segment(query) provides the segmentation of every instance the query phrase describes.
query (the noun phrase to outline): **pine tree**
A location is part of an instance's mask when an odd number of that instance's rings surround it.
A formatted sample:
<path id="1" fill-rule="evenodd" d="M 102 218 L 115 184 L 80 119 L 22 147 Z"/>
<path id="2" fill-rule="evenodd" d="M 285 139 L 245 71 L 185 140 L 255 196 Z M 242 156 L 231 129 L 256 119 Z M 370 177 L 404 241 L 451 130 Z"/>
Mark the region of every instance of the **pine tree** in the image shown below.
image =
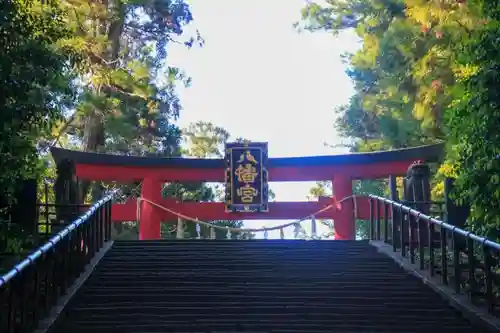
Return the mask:
<path id="1" fill-rule="evenodd" d="M 179 99 L 175 92 L 175 85 L 178 80 L 188 84 L 189 80 L 180 69 L 169 67 L 167 61 L 167 48 L 170 43 L 179 42 L 175 38 L 182 34 L 184 25 L 192 21 L 192 15 L 187 4 L 182 1 L 156 0 L 104 0 L 98 1 L 76 0 L 61 1 L 69 14 L 67 22 L 75 34 L 59 44 L 62 50 L 71 50 L 80 56 L 78 85 L 80 90 L 79 102 L 76 108 L 58 128 L 58 137 L 69 134 L 81 144 L 81 150 L 91 152 L 111 152 L 121 154 L 146 155 L 150 154 L 168 156 L 179 155 L 180 131 L 173 122 L 178 116 L 181 108 Z M 90 182 L 83 182 L 81 198 L 88 192 Z M 195 41 L 194 37 L 185 42 L 186 47 L 192 46 Z"/>

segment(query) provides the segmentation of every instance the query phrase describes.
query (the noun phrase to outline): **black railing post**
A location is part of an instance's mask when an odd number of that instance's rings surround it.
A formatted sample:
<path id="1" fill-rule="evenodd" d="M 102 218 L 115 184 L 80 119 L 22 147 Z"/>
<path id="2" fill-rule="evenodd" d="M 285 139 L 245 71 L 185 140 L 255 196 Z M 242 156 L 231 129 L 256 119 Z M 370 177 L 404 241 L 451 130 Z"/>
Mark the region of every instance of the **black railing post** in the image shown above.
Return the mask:
<path id="1" fill-rule="evenodd" d="M 29 284 L 29 268 L 21 273 L 20 281 L 19 286 L 19 314 L 19 331 L 23 333 L 26 329 L 28 310 L 28 306 L 27 302 L 29 297 L 30 297 L 28 288 Z"/>
<path id="2" fill-rule="evenodd" d="M 426 221 L 429 232 L 428 230 L 428 236 L 429 240 L 428 241 L 430 245 L 429 248 L 429 268 L 430 274 L 431 276 L 435 276 L 435 256 L 434 237 L 435 229 L 434 224 L 430 222 L 432 221 L 426 220 L 428 221 Z"/>
<path id="3" fill-rule="evenodd" d="M 380 202 L 380 200 L 376 199 L 375 200 L 375 208 L 376 226 L 375 224 L 376 229 L 375 236 L 377 241 L 379 241 L 381 239 L 380 235 L 381 229 Z"/>
<path id="4" fill-rule="evenodd" d="M 83 268 L 82 266 L 82 271 L 86 270 L 85 269 L 85 266 L 89 264 L 92 253 L 93 244 L 92 243 L 92 236 L 91 231 L 92 223 L 92 217 L 91 215 L 88 222 L 84 224 L 83 228 L 84 227 L 86 231 L 84 245 L 85 260 L 85 264 Z"/>
<path id="5" fill-rule="evenodd" d="M 454 277 L 453 284 L 455 293 L 459 293 L 461 289 L 461 280 L 462 276 L 460 260 L 460 253 L 461 253 L 459 245 L 460 241 L 459 236 L 457 233 L 452 233 L 453 251 L 453 271 Z"/>
<path id="6" fill-rule="evenodd" d="M 78 276 L 80 273 L 80 268 L 82 260 L 82 250 L 81 252 L 83 238 L 82 240 L 82 230 L 81 228 L 77 228 L 73 234 L 75 246 L 74 251 L 74 256 L 73 260 L 75 264 L 74 265 L 74 270 L 73 272 L 74 276 Z"/>
<path id="7" fill-rule="evenodd" d="M 474 242 L 471 238 L 467 238 L 467 248 L 468 268 L 467 266 L 468 274 L 468 293 L 470 302 L 473 304 L 476 293 L 476 283 L 475 279 L 476 271 L 476 265 L 475 261 L 476 261 L 474 253 Z"/>
<path id="8" fill-rule="evenodd" d="M 91 220 L 92 222 L 91 224 L 93 229 L 92 236 L 92 241 L 93 245 L 92 252 L 92 257 L 97 253 L 100 247 L 100 246 L 98 242 L 98 230 L 99 226 L 98 221 L 99 223 L 98 216 L 99 209 L 97 209 Z"/>
<path id="9" fill-rule="evenodd" d="M 99 209 L 97 209 L 95 213 L 91 218 L 92 234 L 91 233 L 92 241 L 92 253 L 91 257 L 93 257 L 98 251 L 100 247 L 98 241 L 98 230 L 99 226 L 98 222 L 98 215 Z"/>
<path id="10" fill-rule="evenodd" d="M 422 271 L 425 267 L 425 253 L 424 240 L 427 240 L 425 236 L 425 232 L 426 228 L 422 218 L 421 219 L 418 215 L 416 221 L 416 223 L 418 227 L 418 240 L 419 260 L 419 266 Z"/>
<path id="11" fill-rule="evenodd" d="M 53 245 L 51 253 L 50 254 L 50 258 L 52 262 L 50 275 L 49 279 L 51 288 L 50 289 L 50 301 L 48 309 L 50 309 L 56 302 L 58 294 L 58 287 L 57 283 L 58 271 L 59 267 L 58 262 L 57 247 Z"/>
<path id="12" fill-rule="evenodd" d="M 369 199 L 370 213 L 370 223 L 369 228 L 370 234 L 369 236 L 370 240 L 374 240 L 374 219 L 375 221 L 374 212 L 374 200 L 370 195 Z"/>
<path id="13" fill-rule="evenodd" d="M 415 244 L 416 236 L 415 238 L 416 232 L 416 227 L 415 225 L 417 221 L 411 210 L 408 213 L 408 219 L 409 235 L 408 239 L 409 243 L 409 252 L 411 265 L 415 263 Z"/>
<path id="14" fill-rule="evenodd" d="M 33 305 L 32 325 L 34 329 L 40 317 L 40 312 L 39 314 L 40 308 L 39 306 L 40 302 L 40 284 L 41 272 L 40 261 L 36 263 L 35 264 L 33 281 L 34 279 L 34 288 L 32 297 L 34 306 Z"/>
<path id="15" fill-rule="evenodd" d="M 402 206 L 401 205 L 399 212 L 399 216 L 400 236 L 400 246 L 401 254 L 404 258 L 406 256 L 406 252 L 405 235 L 405 227 L 406 223 L 405 222 L 406 214 Z"/>
<path id="16" fill-rule="evenodd" d="M 444 285 L 448 285 L 448 273 L 447 254 L 448 256 L 447 249 L 447 230 L 441 226 L 440 230 L 441 242 L 440 246 L 441 252 L 441 280 Z"/>
<path id="17" fill-rule="evenodd" d="M 17 310 L 16 307 L 18 304 L 18 300 L 16 299 L 15 290 L 15 282 L 12 282 L 7 290 L 7 299 L 8 303 L 6 327 L 7 327 L 7 333 L 13 333 L 17 330 L 15 330 L 16 315 Z"/>
<path id="18" fill-rule="evenodd" d="M 393 252 L 397 252 L 398 244 L 399 241 L 400 243 L 400 238 L 398 238 L 398 228 L 399 222 L 398 224 L 399 218 L 399 213 L 394 203 L 391 203 L 391 207 L 392 217 L 391 215 L 392 223 L 392 242 Z"/>
<path id="19" fill-rule="evenodd" d="M 384 209 L 384 242 L 387 243 L 389 242 L 389 234 L 388 236 L 389 230 L 389 204 L 385 202 L 384 203 L 383 205 Z"/>
<path id="20" fill-rule="evenodd" d="M 104 208 L 105 210 L 105 223 L 106 237 L 106 241 L 110 241 L 111 239 L 111 202 L 107 202 L 109 203 L 106 203 Z"/>
<path id="21" fill-rule="evenodd" d="M 43 298 L 42 315 L 48 312 L 48 311 L 50 307 L 50 294 L 49 290 L 50 280 L 50 266 L 49 255 L 47 251 L 46 253 L 44 253 L 42 258 L 43 264 L 43 286 L 44 284 L 43 293 Z"/>
<path id="22" fill-rule="evenodd" d="M 77 251 L 78 237 L 76 232 L 72 232 L 69 236 L 70 250 L 67 255 L 68 257 L 69 266 L 68 269 L 69 269 L 68 274 L 68 281 L 72 281 L 77 275 L 77 259 L 78 257 L 76 253 Z"/>
<path id="23" fill-rule="evenodd" d="M 107 227 L 106 223 L 107 213 L 107 205 L 105 205 L 101 210 L 101 217 L 102 235 L 102 243 L 104 244 L 107 240 Z"/>
<path id="24" fill-rule="evenodd" d="M 398 222 L 397 209 L 394 203 L 399 202 L 399 197 L 397 189 L 397 179 L 395 175 L 389 176 L 389 180 L 390 198 L 393 203 L 391 203 L 391 208 L 392 234 L 392 238 L 393 252 L 397 252 L 398 245 L 400 238 L 398 234 L 398 228 L 400 227 Z"/>
<path id="25" fill-rule="evenodd" d="M 57 246 L 58 250 L 57 256 L 59 257 L 58 278 L 59 289 L 58 291 L 59 295 L 66 293 L 67 286 L 66 281 L 66 271 L 69 264 L 67 261 L 67 256 L 66 254 L 69 250 L 69 238 L 65 238 L 60 241 Z"/>
<path id="26" fill-rule="evenodd" d="M 103 246 L 106 240 L 106 206 L 100 208 L 100 226 L 101 234 L 100 232 L 101 242 L 101 246 Z"/>
<path id="27" fill-rule="evenodd" d="M 99 207 L 96 212 L 97 216 L 97 234 L 98 250 L 103 246 L 104 242 L 103 232 L 104 230 L 104 224 L 103 215 L 104 209 L 103 207 Z"/>
<path id="28" fill-rule="evenodd" d="M 84 271 L 84 267 L 87 265 L 88 241 L 88 230 L 89 228 L 88 223 L 89 225 L 88 221 L 86 224 L 81 226 L 82 232 L 81 253 L 81 263 L 79 271 L 79 275 L 80 274 Z"/>
<path id="29" fill-rule="evenodd" d="M 488 313 L 493 313 L 495 306 L 495 299 L 493 291 L 493 276 L 491 268 L 492 264 L 492 258 L 491 251 L 484 243 L 483 246 L 484 265 L 485 283 L 485 298 L 487 306 Z"/>
<path id="30" fill-rule="evenodd" d="M 69 287 L 71 282 L 73 278 L 74 271 L 73 260 L 72 261 L 74 250 L 74 235 L 70 233 L 68 239 L 67 237 L 66 246 L 67 250 L 64 254 L 65 259 L 66 263 L 65 270 L 65 280 L 64 284 L 66 288 Z"/>
<path id="31" fill-rule="evenodd" d="M 87 245 L 86 249 L 87 257 L 87 265 L 90 261 L 90 258 L 93 256 L 95 247 L 94 239 L 95 233 L 95 227 L 94 229 L 95 223 L 95 212 L 89 219 L 88 223 L 87 238 Z"/>

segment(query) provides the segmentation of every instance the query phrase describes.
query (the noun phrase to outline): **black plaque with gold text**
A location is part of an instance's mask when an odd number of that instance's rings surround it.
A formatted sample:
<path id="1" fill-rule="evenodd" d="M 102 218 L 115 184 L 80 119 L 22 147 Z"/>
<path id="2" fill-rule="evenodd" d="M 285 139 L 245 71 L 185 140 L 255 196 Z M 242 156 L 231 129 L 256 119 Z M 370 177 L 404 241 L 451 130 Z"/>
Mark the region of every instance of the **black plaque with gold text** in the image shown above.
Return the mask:
<path id="1" fill-rule="evenodd" d="M 241 142 L 243 143 L 227 143 L 225 151 L 226 171 L 226 212 L 268 212 L 268 172 L 267 168 L 268 154 L 268 147 L 267 143 Z"/>

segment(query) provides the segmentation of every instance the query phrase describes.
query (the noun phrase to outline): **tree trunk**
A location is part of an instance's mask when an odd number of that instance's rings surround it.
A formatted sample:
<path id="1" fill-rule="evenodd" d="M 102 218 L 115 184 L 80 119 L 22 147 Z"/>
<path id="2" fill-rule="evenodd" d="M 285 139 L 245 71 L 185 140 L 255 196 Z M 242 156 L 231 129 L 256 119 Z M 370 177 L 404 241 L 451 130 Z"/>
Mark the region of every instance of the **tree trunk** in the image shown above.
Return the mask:
<path id="1" fill-rule="evenodd" d="M 116 67 L 119 63 L 115 60 L 119 58 L 120 46 L 120 39 L 123 31 L 125 20 L 126 8 L 121 0 L 116 0 L 112 3 L 107 2 L 108 7 L 108 11 L 114 11 L 110 22 L 98 22 L 100 26 L 99 32 L 105 35 L 107 31 L 110 48 L 100 56 L 107 61 L 111 67 Z M 104 123 L 106 110 L 98 110 L 96 109 L 88 115 L 84 129 L 83 150 L 87 152 L 97 152 L 101 151 L 105 144 L 105 127 Z M 80 193 L 79 197 L 82 203 L 83 203 L 91 187 L 91 181 L 87 180 L 80 181 Z M 106 90 L 99 92 L 106 95 Z"/>

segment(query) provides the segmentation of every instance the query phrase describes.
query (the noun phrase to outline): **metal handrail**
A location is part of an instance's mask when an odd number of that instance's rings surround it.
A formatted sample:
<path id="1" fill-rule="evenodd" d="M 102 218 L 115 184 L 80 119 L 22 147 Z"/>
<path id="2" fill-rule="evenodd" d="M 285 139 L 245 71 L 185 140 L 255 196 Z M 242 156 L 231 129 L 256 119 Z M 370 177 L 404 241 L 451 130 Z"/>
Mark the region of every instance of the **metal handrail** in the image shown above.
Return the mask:
<path id="1" fill-rule="evenodd" d="M 479 236 L 469 231 L 467 231 L 422 213 L 415 209 L 409 207 L 393 200 L 378 196 L 374 195 L 369 195 L 369 197 L 378 200 L 396 207 L 401 210 L 417 218 L 424 219 L 434 224 L 451 231 L 467 238 L 469 238 L 482 244 L 493 248 L 496 250 L 500 251 L 500 244 L 490 240 L 484 237 Z"/>
<path id="2" fill-rule="evenodd" d="M 442 285 L 448 285 L 452 283 L 453 291 L 457 294 L 466 293 L 470 302 L 474 304 L 482 303 L 487 309 L 488 313 L 499 316 L 497 308 L 500 302 L 498 295 L 500 288 L 500 275 L 495 271 L 499 267 L 500 249 L 500 244 L 496 242 L 430 216 L 413 208 L 407 206 L 403 203 L 375 195 L 369 195 L 370 211 L 370 239 L 383 242 L 392 245 L 393 252 L 400 252 L 402 257 L 409 260 L 411 264 L 415 264 L 418 257 L 419 270 L 428 270 L 430 276 L 440 275 Z"/>
<path id="3" fill-rule="evenodd" d="M 95 211 L 107 202 L 113 199 L 119 190 L 114 190 L 114 191 L 91 206 L 86 212 L 56 234 L 50 238 L 47 242 L 19 263 L 15 265 L 12 269 L 0 277 L 0 288 L 31 265 L 35 263 L 43 254 L 48 252 L 65 237 L 82 224 L 89 220 L 89 219 Z"/>

